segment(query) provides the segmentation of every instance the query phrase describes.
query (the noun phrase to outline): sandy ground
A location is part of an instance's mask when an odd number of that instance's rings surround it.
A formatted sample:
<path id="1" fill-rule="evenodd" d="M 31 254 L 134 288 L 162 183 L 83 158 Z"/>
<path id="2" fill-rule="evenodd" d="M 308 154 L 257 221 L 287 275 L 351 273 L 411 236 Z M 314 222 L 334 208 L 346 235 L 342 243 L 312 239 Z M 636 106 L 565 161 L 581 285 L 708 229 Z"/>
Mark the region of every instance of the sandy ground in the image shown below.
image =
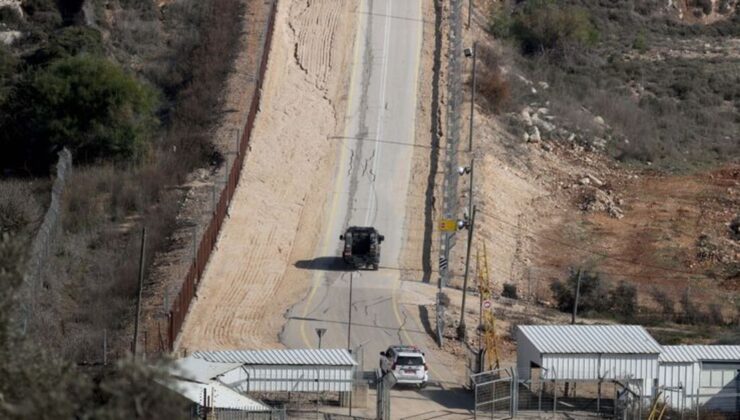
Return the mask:
<path id="1" fill-rule="evenodd" d="M 280 1 L 261 108 L 256 121 L 254 137 L 228 218 L 223 227 L 216 250 L 211 258 L 196 300 L 186 321 L 178 346 L 184 350 L 242 348 L 263 348 L 280 346 L 277 336 L 285 309 L 304 292 L 308 284 L 306 275 L 292 267 L 292 261 L 308 256 L 322 227 L 316 221 L 324 205 L 322 192 L 329 180 L 337 145 L 327 138 L 341 127 L 342 119 L 336 112 L 342 109 L 344 78 L 342 70 L 346 65 L 353 40 L 354 2 L 326 0 L 320 2 Z"/>

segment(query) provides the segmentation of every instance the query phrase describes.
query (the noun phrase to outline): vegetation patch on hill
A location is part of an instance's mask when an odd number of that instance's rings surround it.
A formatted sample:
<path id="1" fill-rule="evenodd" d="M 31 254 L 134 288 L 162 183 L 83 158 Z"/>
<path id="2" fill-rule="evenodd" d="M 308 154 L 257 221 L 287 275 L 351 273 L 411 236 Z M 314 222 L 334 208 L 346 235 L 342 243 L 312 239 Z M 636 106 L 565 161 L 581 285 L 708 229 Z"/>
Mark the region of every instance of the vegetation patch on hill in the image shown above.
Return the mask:
<path id="1" fill-rule="evenodd" d="M 0 167 L 5 179 L 1 182 L 27 185 L 22 187 L 2 186 L 3 190 L 37 190 L 38 179 L 47 179 L 63 146 L 73 153 L 74 170 L 67 180 L 62 206 L 62 232 L 47 265 L 39 296 L 40 307 L 27 322 L 27 334 L 50 351 L 78 362 L 100 359 L 103 334 L 107 332 L 111 353 L 127 349 L 130 339 L 121 335 L 132 313 L 138 283 L 137 276 L 141 226 L 147 226 L 146 264 L 171 246 L 170 240 L 184 197 L 184 190 L 176 187 L 188 181 L 195 170 L 214 171 L 223 161 L 210 136 L 218 120 L 223 88 L 239 45 L 244 3 L 239 0 L 182 0 L 174 2 L 147 0 L 98 0 L 63 2 L 52 0 L 22 0 L 17 7 L 0 7 L 0 32 L 7 35 L 0 47 Z M 28 244 L 39 219 L 29 221 L 24 229 L 16 229 L 7 224 L 26 219 L 31 210 L 17 206 L 0 209 L 3 215 L 19 212 L 1 219 L 0 231 L 10 232 L 24 244 Z"/>
<path id="2" fill-rule="evenodd" d="M 604 137 L 607 141 L 605 147 L 611 155 L 623 162 L 650 163 L 669 170 L 690 170 L 736 159 L 740 156 L 740 121 L 737 117 L 740 101 L 740 79 L 736 71 L 740 63 L 740 16 L 735 11 L 737 5 L 731 2 L 722 7 L 723 14 L 710 25 L 683 22 L 676 16 L 679 10 L 666 6 L 666 2 L 631 0 L 607 1 L 570 0 L 556 2 L 549 0 L 529 0 L 520 2 L 502 2 L 490 9 L 489 31 L 495 36 L 509 41 L 509 46 L 521 54 L 512 54 L 501 64 L 513 66 L 525 79 L 512 79 L 518 106 L 549 103 L 573 130 Z M 596 133 L 597 127 L 583 120 L 592 120 L 595 116 L 602 117 L 608 127 L 606 132 Z M 531 83 L 546 83 L 547 88 L 531 88 Z"/>

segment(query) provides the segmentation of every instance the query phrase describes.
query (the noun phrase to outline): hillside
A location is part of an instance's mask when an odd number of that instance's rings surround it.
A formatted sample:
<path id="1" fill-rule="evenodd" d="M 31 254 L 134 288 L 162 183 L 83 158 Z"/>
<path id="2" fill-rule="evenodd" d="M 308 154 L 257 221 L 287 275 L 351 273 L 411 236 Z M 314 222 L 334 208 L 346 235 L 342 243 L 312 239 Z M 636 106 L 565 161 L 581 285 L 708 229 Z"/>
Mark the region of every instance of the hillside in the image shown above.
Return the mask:
<path id="1" fill-rule="evenodd" d="M 506 283 L 523 301 L 570 312 L 579 269 L 587 290 L 578 307 L 582 316 L 648 325 L 663 342 L 736 342 L 740 311 L 740 243 L 737 235 L 740 201 L 740 121 L 736 118 L 740 101 L 740 80 L 737 76 L 740 23 L 735 2 L 713 2 L 707 13 L 694 2 L 620 1 L 563 1 L 532 0 L 521 2 L 476 2 L 473 31 L 466 34 L 466 44 L 478 43 L 477 115 L 475 120 L 477 233 L 474 249 L 487 245 L 495 289 L 501 294 Z M 465 248 L 457 245 L 455 252 L 461 265 Z"/>
<path id="2" fill-rule="evenodd" d="M 195 1 L 113 0 L 64 1 L 46 0 L 16 0 L 0 2 L 0 143 L 4 151 L 0 159 L 2 203 L 0 207 L 1 232 L 27 249 L 46 211 L 58 152 L 65 147 L 72 152 L 73 167 L 60 192 L 61 200 L 52 235 L 45 247 L 50 250 L 40 273 L 27 281 L 33 290 L 21 290 L 20 305 L 38 307 L 17 316 L 30 338 L 56 355 L 75 362 L 99 363 L 104 336 L 111 356 L 124 353 L 130 346 L 129 328 L 134 314 L 142 226 L 148 228 L 145 259 L 147 278 L 161 253 L 190 248 L 189 242 L 179 243 L 172 236 L 187 223 L 198 223 L 210 214 L 212 184 L 223 178 L 223 168 L 234 146 L 233 127 L 243 127 L 242 114 L 237 112 L 252 92 L 240 85 L 225 94 L 226 84 L 239 49 L 256 48 L 247 38 L 260 36 L 255 29 L 250 33 L 243 28 L 265 18 L 263 3 L 234 0 Z M 243 72 L 253 72 L 254 60 L 243 59 Z M 26 261 L 27 250 L 20 255 Z"/>

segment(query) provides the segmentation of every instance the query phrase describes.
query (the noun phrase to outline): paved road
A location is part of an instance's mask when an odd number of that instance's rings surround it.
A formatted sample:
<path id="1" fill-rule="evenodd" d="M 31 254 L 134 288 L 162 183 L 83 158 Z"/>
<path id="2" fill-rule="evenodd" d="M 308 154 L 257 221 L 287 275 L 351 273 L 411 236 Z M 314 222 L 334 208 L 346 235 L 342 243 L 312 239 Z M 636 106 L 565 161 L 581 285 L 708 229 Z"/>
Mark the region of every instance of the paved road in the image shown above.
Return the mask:
<path id="1" fill-rule="evenodd" d="M 360 9 L 348 104 L 348 113 L 334 185 L 331 189 L 330 210 L 327 215 L 327 227 L 313 260 L 305 265 L 314 272 L 312 289 L 304 301 L 293 308 L 280 339 L 289 347 L 317 347 L 316 327 L 327 328 L 322 347 L 346 348 L 350 274 L 338 260 L 342 245 L 338 238 L 348 225 L 375 226 L 386 239 L 382 246 L 380 271 L 358 271 L 353 274 L 351 347 L 363 346 L 365 369 L 376 368 L 379 352 L 391 344 L 425 342 L 428 337 L 397 302 L 400 283 L 398 268 L 404 240 L 406 204 L 413 148 L 407 145 L 414 144 L 417 88 L 422 38 L 422 19 L 421 0 L 364 0 Z"/>

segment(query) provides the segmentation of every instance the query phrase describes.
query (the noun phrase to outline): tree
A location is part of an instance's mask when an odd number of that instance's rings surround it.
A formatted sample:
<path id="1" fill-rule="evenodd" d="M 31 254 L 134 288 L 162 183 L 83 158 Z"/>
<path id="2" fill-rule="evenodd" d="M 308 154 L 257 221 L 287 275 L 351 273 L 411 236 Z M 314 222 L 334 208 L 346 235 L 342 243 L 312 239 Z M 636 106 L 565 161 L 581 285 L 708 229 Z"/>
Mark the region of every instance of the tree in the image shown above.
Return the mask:
<path id="1" fill-rule="evenodd" d="M 142 84 L 106 59 L 85 55 L 57 59 L 47 67 L 32 73 L 15 88 L 5 108 L 13 118 L 6 122 L 3 132 L 3 148 L 10 152 L 4 154 L 4 166 L 10 166 L 20 161 L 33 170 L 46 171 L 54 159 L 54 152 L 64 147 L 70 148 L 75 155 L 76 162 L 90 162 L 102 159 L 118 161 L 135 161 L 146 153 L 149 141 L 156 126 L 156 98 L 153 90 Z"/>
<path id="2" fill-rule="evenodd" d="M 518 299 L 517 288 L 515 284 L 509 283 L 504 283 L 503 287 L 502 296 L 505 297 L 513 299 Z"/>
<path id="3" fill-rule="evenodd" d="M 602 284 L 598 273 L 587 271 L 581 272 L 581 283 L 578 309 L 580 313 L 597 312 L 601 312 L 609 308 L 608 295 Z M 573 271 L 565 283 L 558 281 L 552 283 L 550 287 L 557 304 L 558 309 L 565 312 L 572 312 L 575 301 L 575 296 L 578 279 L 578 275 L 577 271 Z"/>
<path id="4" fill-rule="evenodd" d="M 673 299 L 666 293 L 657 287 L 653 287 L 650 292 L 653 299 L 661 308 L 662 315 L 671 320 L 675 317 L 675 304 Z"/>
<path id="5" fill-rule="evenodd" d="M 594 43 L 598 38 L 598 33 L 589 16 L 585 10 L 571 6 L 564 5 L 551 0 L 527 0 L 521 8 L 514 12 L 514 18 L 509 30 L 514 37 L 519 40 L 523 51 L 528 54 L 532 54 L 547 50 L 560 49 L 568 45 L 578 44 L 583 45 Z"/>
<path id="6" fill-rule="evenodd" d="M 610 303 L 612 311 L 624 318 L 628 319 L 633 317 L 637 310 L 637 292 L 636 287 L 623 281 L 621 281 L 617 287 L 610 292 Z"/>

